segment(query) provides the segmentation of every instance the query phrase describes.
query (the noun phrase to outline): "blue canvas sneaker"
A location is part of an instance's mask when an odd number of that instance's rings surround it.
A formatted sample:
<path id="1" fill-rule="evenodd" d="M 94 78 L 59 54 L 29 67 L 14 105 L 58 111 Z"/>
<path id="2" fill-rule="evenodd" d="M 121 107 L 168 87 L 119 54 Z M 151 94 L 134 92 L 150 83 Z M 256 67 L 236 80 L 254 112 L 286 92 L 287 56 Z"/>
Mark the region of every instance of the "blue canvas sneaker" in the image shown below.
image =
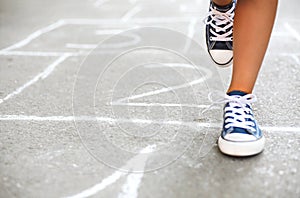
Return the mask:
<path id="1" fill-rule="evenodd" d="M 255 95 L 251 94 L 247 94 L 243 92 L 239 91 L 233 91 L 228 93 L 223 101 L 227 102 L 226 103 L 224 109 L 224 120 L 223 127 L 221 135 L 218 140 L 218 145 L 221 152 L 228 155 L 237 156 L 249 156 L 257 154 L 263 151 L 265 142 L 265 139 L 255 120 L 253 115 L 251 103 L 256 101 Z"/>
<path id="2" fill-rule="evenodd" d="M 208 52 L 213 61 L 220 66 L 229 66 L 233 59 L 233 22 L 234 18 L 235 0 L 233 0 L 229 5 L 223 6 L 219 6 L 215 4 L 211 1 L 208 14 L 204 21 L 206 25 L 206 41 Z"/>

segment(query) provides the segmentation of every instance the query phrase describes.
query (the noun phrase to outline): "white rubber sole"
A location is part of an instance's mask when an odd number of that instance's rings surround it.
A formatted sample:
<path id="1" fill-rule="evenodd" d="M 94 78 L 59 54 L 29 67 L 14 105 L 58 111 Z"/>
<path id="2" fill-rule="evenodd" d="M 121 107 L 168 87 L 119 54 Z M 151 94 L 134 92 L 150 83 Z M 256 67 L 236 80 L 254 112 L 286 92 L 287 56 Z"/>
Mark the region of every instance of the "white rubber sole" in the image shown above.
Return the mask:
<path id="1" fill-rule="evenodd" d="M 221 152 L 228 155 L 235 156 L 250 156 L 255 155 L 262 152 L 264 148 L 265 142 L 265 138 L 263 135 L 263 137 L 255 141 L 239 142 L 233 141 L 229 141 L 225 140 L 221 137 L 219 137 L 218 141 L 218 145 Z"/>

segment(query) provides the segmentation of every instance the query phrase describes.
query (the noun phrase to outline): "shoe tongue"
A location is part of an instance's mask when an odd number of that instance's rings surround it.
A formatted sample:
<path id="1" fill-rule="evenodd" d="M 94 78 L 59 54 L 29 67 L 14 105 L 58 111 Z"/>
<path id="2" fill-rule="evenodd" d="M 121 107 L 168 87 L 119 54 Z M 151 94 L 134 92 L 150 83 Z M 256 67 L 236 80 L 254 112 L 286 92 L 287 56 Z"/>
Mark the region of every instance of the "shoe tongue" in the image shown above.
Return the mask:
<path id="1" fill-rule="evenodd" d="M 240 96 L 244 96 L 248 93 L 246 93 L 242 91 L 234 90 L 235 91 L 228 92 L 227 95 L 231 96 L 236 95 Z"/>
<path id="2" fill-rule="evenodd" d="M 244 95 L 248 94 L 242 91 L 234 90 L 235 91 L 228 92 L 227 95 L 231 96 L 235 95 L 242 96 L 246 96 Z M 238 133 L 249 134 L 249 133 L 246 129 L 238 127 L 233 127 L 234 129 L 232 133 Z"/>
<path id="3" fill-rule="evenodd" d="M 233 1 L 232 2 L 224 6 L 222 6 L 218 5 L 213 2 L 212 3 L 215 8 L 219 11 L 223 11 L 221 12 L 227 11 L 232 7 Z"/>

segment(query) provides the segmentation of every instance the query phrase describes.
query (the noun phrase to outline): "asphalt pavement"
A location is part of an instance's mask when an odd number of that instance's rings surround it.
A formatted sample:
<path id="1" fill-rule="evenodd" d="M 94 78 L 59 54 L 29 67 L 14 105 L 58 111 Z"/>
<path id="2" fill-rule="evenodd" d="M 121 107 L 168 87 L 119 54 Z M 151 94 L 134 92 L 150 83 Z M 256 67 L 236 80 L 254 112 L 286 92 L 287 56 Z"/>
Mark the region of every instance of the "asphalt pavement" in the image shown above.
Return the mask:
<path id="1" fill-rule="evenodd" d="M 165 0 L 161 1 L 139 0 L 78 0 L 50 1 L 25 0 L 21 2 L 2 0 L 0 7 L 0 197 L 124 197 L 128 198 L 149 197 L 300 197 L 300 15 L 298 9 L 299 1 L 279 2 L 278 14 L 269 46 L 254 92 L 259 99 L 254 105 L 254 113 L 266 137 L 265 151 L 256 157 L 236 158 L 223 155 L 219 152 L 216 142 L 221 130 L 222 120 L 222 106 L 215 106 L 204 112 L 210 105 L 208 93 L 224 92 L 230 80 L 231 68 L 220 68 L 213 64 L 206 51 L 204 41 L 204 20 L 208 7 L 208 0 Z"/>

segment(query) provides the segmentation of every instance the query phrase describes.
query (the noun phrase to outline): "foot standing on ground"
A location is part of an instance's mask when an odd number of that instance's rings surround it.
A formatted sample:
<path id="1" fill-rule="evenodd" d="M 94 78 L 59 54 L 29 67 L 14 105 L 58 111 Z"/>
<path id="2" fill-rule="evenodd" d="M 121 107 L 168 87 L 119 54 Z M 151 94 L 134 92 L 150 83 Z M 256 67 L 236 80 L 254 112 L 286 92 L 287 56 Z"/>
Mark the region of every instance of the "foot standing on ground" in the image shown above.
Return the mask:
<path id="1" fill-rule="evenodd" d="M 225 103 L 223 128 L 218 143 L 221 152 L 229 155 L 238 156 L 248 156 L 257 154 L 263 151 L 265 140 L 263 135 L 257 124 L 253 115 L 251 103 L 256 102 L 256 97 L 252 93 L 268 44 L 273 26 L 276 13 L 278 0 L 270 0 L 266 1 L 256 0 L 214 0 L 210 2 L 209 12 L 205 21 L 206 27 L 206 41 L 209 53 L 214 62 L 221 66 L 225 66 L 233 62 L 233 68 L 231 82 L 223 101 Z"/>

